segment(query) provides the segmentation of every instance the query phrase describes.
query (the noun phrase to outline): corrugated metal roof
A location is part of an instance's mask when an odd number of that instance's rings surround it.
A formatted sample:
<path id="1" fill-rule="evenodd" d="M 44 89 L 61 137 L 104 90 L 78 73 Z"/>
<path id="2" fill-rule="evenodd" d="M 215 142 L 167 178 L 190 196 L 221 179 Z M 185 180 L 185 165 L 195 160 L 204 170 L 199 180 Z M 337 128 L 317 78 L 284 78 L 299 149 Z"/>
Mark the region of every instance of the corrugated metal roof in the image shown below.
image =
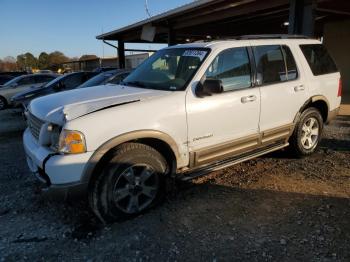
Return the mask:
<path id="1" fill-rule="evenodd" d="M 163 20 L 161 19 L 167 18 L 167 19 L 171 17 L 179 14 L 199 7 L 214 1 L 219 2 L 221 2 L 217 0 L 199 0 L 170 10 L 160 14 L 156 15 L 144 20 L 135 23 L 110 32 L 106 33 L 96 36 L 97 39 L 103 39 L 108 36 L 122 32 L 128 30 L 142 26 L 153 22 Z"/>

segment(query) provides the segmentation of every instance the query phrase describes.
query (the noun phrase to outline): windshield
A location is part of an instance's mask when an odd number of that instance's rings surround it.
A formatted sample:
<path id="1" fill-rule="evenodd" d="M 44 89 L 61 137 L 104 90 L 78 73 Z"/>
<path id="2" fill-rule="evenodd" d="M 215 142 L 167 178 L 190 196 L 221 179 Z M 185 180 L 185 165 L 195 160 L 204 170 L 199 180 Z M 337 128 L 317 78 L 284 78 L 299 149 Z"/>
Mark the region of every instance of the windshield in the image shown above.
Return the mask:
<path id="1" fill-rule="evenodd" d="M 5 83 L 3 86 L 9 86 L 13 84 L 13 83 L 17 83 L 20 79 L 24 78 L 26 76 L 19 76 L 17 77 L 16 77 Z"/>
<path id="2" fill-rule="evenodd" d="M 61 76 L 60 76 L 56 78 L 42 86 L 44 88 L 48 87 L 57 83 L 63 78 L 67 75 L 63 75 Z"/>
<path id="3" fill-rule="evenodd" d="M 122 84 L 144 88 L 175 91 L 178 90 L 184 90 L 186 86 L 198 69 L 208 54 L 210 50 L 205 48 L 174 48 L 172 49 L 166 49 L 158 51 L 143 63 L 123 81 Z"/>
<path id="4" fill-rule="evenodd" d="M 88 87 L 95 86 L 103 84 L 111 77 L 117 73 L 117 70 L 113 70 L 109 71 L 103 72 L 93 77 L 89 80 L 79 86 L 78 88 L 83 88 Z"/>

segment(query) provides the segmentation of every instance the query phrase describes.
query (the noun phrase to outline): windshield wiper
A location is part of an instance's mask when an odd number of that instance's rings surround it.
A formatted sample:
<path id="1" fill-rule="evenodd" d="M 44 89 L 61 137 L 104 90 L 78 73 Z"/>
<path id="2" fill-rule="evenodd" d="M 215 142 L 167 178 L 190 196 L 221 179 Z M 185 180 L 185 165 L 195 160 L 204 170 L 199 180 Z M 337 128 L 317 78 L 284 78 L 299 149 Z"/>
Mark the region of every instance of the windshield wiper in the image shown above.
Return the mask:
<path id="1" fill-rule="evenodd" d="M 138 81 L 130 81 L 128 82 L 121 82 L 122 85 L 130 86 L 134 86 L 143 88 L 147 86 L 142 82 Z"/>

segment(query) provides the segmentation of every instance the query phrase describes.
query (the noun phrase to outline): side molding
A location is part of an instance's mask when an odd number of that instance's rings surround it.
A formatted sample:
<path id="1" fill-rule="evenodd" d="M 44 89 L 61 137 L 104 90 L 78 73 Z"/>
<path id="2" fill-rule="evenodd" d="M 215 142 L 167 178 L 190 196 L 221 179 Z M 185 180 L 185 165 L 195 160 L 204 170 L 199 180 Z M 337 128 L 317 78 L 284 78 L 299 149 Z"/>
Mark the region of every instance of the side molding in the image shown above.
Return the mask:
<path id="1" fill-rule="evenodd" d="M 93 173 L 95 168 L 105 154 L 111 149 L 123 143 L 134 140 L 148 138 L 152 138 L 161 140 L 169 145 L 173 152 L 177 160 L 181 157 L 176 143 L 170 136 L 162 132 L 154 130 L 139 130 L 127 133 L 126 133 L 111 139 L 98 148 L 95 152 L 91 157 L 84 170 L 82 180 L 81 182 L 88 183 Z"/>

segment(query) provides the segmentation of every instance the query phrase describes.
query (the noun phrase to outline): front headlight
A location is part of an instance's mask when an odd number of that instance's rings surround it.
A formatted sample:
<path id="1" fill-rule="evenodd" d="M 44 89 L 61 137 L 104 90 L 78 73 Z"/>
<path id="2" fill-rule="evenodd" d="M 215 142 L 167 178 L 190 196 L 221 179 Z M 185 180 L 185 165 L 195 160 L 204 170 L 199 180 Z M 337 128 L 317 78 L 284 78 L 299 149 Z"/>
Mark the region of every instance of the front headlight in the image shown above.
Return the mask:
<path id="1" fill-rule="evenodd" d="M 85 139 L 84 135 L 80 132 L 78 131 L 66 130 L 62 130 L 62 131 L 59 138 L 59 152 L 64 153 L 72 154 L 85 153 L 86 151 L 86 146 Z"/>

